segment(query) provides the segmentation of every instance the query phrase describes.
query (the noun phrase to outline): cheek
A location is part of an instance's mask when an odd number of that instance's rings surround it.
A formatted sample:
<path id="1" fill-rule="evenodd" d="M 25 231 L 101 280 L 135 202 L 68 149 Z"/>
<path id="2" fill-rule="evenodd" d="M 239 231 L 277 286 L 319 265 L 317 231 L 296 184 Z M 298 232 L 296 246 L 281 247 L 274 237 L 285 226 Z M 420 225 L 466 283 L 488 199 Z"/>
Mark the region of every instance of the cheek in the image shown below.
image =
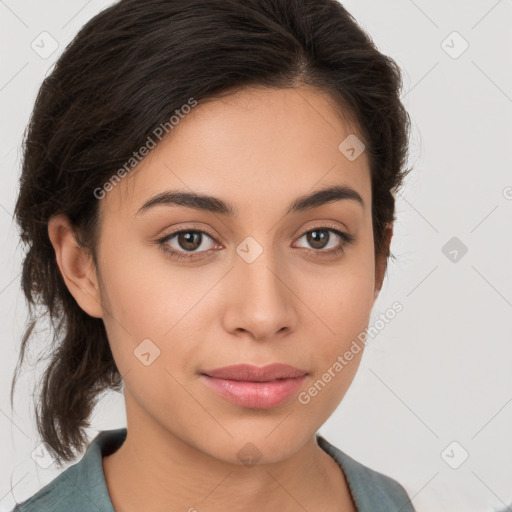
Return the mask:
<path id="1" fill-rule="evenodd" d="M 357 372 L 364 350 L 364 334 L 368 324 L 373 303 L 374 289 L 373 268 L 369 265 L 347 267 L 347 272 L 340 272 L 339 278 L 326 280 L 321 288 L 321 292 L 310 298 L 311 309 L 320 318 L 321 322 L 315 318 L 310 327 L 310 335 L 316 342 L 307 348 L 313 352 L 312 357 L 314 371 L 298 400 L 298 408 L 303 409 L 322 423 L 328 419 L 345 395 Z"/>
<path id="2" fill-rule="evenodd" d="M 314 348 L 314 376 L 299 403 L 311 411 L 315 409 L 315 415 L 323 416 L 325 421 L 336 408 L 350 386 L 357 372 L 365 348 L 364 337 L 369 321 L 374 299 L 374 275 L 373 258 L 368 256 L 368 252 L 361 253 L 354 251 L 349 259 L 341 265 L 337 274 L 331 274 L 329 279 L 323 279 L 317 293 L 310 298 L 311 309 L 322 321 L 315 320 L 311 328 L 311 334 L 316 341 Z M 319 280 L 311 278 L 311 282 Z"/>
<path id="3" fill-rule="evenodd" d="M 374 300 L 375 272 L 373 258 L 364 251 L 353 251 L 348 259 L 343 261 L 335 271 L 331 269 L 321 276 L 315 275 L 307 277 L 308 281 L 305 285 L 305 289 L 309 288 L 312 292 L 305 296 L 312 313 L 318 316 L 323 322 L 324 326 L 321 332 L 326 334 L 336 342 L 342 342 L 353 336 L 357 336 L 360 330 L 367 326 Z"/>
<path id="4" fill-rule="evenodd" d="M 164 256 L 154 256 L 148 248 L 133 247 L 120 253 L 116 248 L 116 243 L 104 247 L 102 266 L 103 285 L 106 295 L 103 299 L 107 310 L 104 320 L 116 363 L 123 375 L 134 366 L 138 367 L 141 362 L 137 358 L 140 354 L 150 352 L 151 357 L 157 356 L 155 366 L 162 365 L 174 372 L 181 364 L 188 368 L 195 352 L 202 339 L 201 326 L 206 324 L 208 311 L 212 312 L 211 290 L 221 277 L 222 273 L 196 268 L 191 270 L 183 267 L 179 268 L 168 262 Z M 126 243 L 118 246 L 129 247 Z"/>
<path id="5" fill-rule="evenodd" d="M 128 238 L 124 241 L 113 237 L 103 249 L 102 273 L 110 310 L 116 322 L 136 339 L 147 337 L 159 339 L 183 317 L 191 306 L 191 302 L 200 294 L 202 286 L 199 281 L 194 283 L 190 282 L 190 274 L 172 268 L 163 255 L 158 255 L 158 248 L 149 248 Z M 123 251 L 118 250 L 123 247 Z"/>

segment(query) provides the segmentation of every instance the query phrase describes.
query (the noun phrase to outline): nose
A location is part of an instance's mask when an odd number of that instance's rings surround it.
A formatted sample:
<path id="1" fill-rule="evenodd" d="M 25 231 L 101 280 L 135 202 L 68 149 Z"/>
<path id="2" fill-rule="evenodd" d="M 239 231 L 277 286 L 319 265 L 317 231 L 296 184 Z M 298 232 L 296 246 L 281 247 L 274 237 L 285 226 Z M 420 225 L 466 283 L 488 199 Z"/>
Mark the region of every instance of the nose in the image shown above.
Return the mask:
<path id="1" fill-rule="evenodd" d="M 297 319 L 297 303 L 299 299 L 294 293 L 290 275 L 270 257 L 270 252 L 265 251 L 251 264 L 238 257 L 234 269 L 230 272 L 229 293 L 229 298 L 226 305 L 224 320 L 226 330 L 234 334 L 247 333 L 254 339 L 260 341 L 282 336 L 295 330 Z"/>

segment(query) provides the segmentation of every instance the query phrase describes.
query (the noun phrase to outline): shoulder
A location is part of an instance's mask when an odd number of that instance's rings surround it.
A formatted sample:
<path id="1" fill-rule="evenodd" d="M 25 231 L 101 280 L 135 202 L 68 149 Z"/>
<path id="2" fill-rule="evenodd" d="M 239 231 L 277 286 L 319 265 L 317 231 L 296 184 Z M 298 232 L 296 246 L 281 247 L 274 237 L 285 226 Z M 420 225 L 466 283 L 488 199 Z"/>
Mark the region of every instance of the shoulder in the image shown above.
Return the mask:
<path id="1" fill-rule="evenodd" d="M 76 483 L 77 477 L 77 469 L 75 464 L 62 472 L 53 480 L 28 499 L 16 505 L 12 512 L 43 512 L 47 511 L 58 512 L 70 510 L 80 510 L 76 505 L 80 500 L 77 491 Z"/>
<path id="2" fill-rule="evenodd" d="M 126 437 L 126 428 L 100 432 L 89 446 L 85 454 L 80 461 L 67 468 L 49 483 L 28 499 L 16 505 L 12 512 L 67 512 L 71 511 L 76 512 L 114 512 L 107 489 L 102 464 L 102 457 L 118 448 Z"/>
<path id="3" fill-rule="evenodd" d="M 363 512 L 374 510 L 383 512 L 400 510 L 402 512 L 416 512 L 405 489 L 399 482 L 392 478 L 368 467 L 357 461 L 344 452 L 331 444 L 322 436 L 317 435 L 318 444 L 334 458 L 345 474 L 349 487 L 359 511 Z"/>

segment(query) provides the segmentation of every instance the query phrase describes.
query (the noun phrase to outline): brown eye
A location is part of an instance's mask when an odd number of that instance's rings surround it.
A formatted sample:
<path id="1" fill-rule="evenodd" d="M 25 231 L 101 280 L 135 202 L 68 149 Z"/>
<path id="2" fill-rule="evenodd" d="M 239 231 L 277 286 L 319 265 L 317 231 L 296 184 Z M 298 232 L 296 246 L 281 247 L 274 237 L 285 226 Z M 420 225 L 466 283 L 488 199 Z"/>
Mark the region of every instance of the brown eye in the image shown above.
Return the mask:
<path id="1" fill-rule="evenodd" d="M 165 236 L 157 241 L 159 247 L 165 252 L 169 254 L 176 259 L 201 257 L 202 253 L 207 253 L 212 246 L 208 247 L 208 240 L 215 248 L 219 244 L 207 233 L 200 230 L 188 230 L 180 230 Z"/>
<path id="2" fill-rule="evenodd" d="M 189 232 L 181 232 L 177 234 L 177 242 L 180 247 L 187 251 L 195 251 L 201 245 L 202 237 L 201 233 L 197 232 L 193 232 L 187 231 Z"/>
<path id="3" fill-rule="evenodd" d="M 308 243 L 315 249 L 324 249 L 327 243 L 329 242 L 330 238 L 329 230 L 317 230 L 309 231 L 306 235 Z"/>
<path id="4" fill-rule="evenodd" d="M 301 236 L 298 240 L 305 238 L 308 247 L 304 247 L 309 251 L 321 255 L 331 255 L 339 253 L 343 251 L 343 248 L 354 242 L 354 238 L 353 236 L 333 228 L 325 227 L 319 227 L 308 231 Z"/>

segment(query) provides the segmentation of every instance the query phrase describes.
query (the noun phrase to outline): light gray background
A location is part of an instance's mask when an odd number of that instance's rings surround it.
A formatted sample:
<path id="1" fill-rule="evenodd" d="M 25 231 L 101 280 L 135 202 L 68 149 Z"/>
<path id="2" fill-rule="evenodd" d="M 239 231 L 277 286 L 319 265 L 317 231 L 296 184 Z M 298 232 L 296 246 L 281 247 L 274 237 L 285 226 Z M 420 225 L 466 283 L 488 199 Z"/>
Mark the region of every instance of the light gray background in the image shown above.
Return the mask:
<path id="1" fill-rule="evenodd" d="M 372 314 L 374 320 L 397 299 L 405 307 L 367 348 L 354 383 L 331 419 L 321 428 L 320 433 L 357 460 L 402 482 L 419 512 L 500 510 L 512 502 L 512 326 L 510 321 L 512 309 L 512 154 L 512 0 L 453 1 L 399 0 L 351 0 L 343 3 L 373 38 L 380 50 L 394 58 L 403 70 L 405 80 L 403 100 L 413 119 L 410 163 L 415 166 L 397 203 L 398 216 L 392 248 L 399 262 L 390 262 L 388 277 Z M 7 511 L 57 476 L 55 464 L 43 469 L 30 455 L 39 444 L 32 409 L 32 386 L 38 381 L 42 368 L 21 374 L 13 412 L 7 399 L 24 325 L 26 309 L 20 287 L 21 248 L 12 215 L 18 184 L 21 140 L 39 85 L 63 49 L 85 22 L 110 3 L 101 0 L 33 1 L 0 0 L 1 73 L 0 78 L 1 146 L 0 230 L 2 247 L 0 265 L 1 338 L 0 455 L 0 511 Z M 120 393 L 106 395 L 94 412 L 90 439 L 100 430 L 125 426 L 124 402 Z M 53 54 L 44 60 L 30 46 L 46 30 L 60 45 Z M 443 248 L 454 236 L 469 249 L 466 254 L 444 256 Z M 457 470 L 447 464 L 459 461 L 464 449 L 470 456 Z M 38 340 L 42 348 L 47 341 L 43 330 Z M 470 47 L 458 57 L 465 41 Z M 454 440 L 459 444 L 443 452 Z"/>

